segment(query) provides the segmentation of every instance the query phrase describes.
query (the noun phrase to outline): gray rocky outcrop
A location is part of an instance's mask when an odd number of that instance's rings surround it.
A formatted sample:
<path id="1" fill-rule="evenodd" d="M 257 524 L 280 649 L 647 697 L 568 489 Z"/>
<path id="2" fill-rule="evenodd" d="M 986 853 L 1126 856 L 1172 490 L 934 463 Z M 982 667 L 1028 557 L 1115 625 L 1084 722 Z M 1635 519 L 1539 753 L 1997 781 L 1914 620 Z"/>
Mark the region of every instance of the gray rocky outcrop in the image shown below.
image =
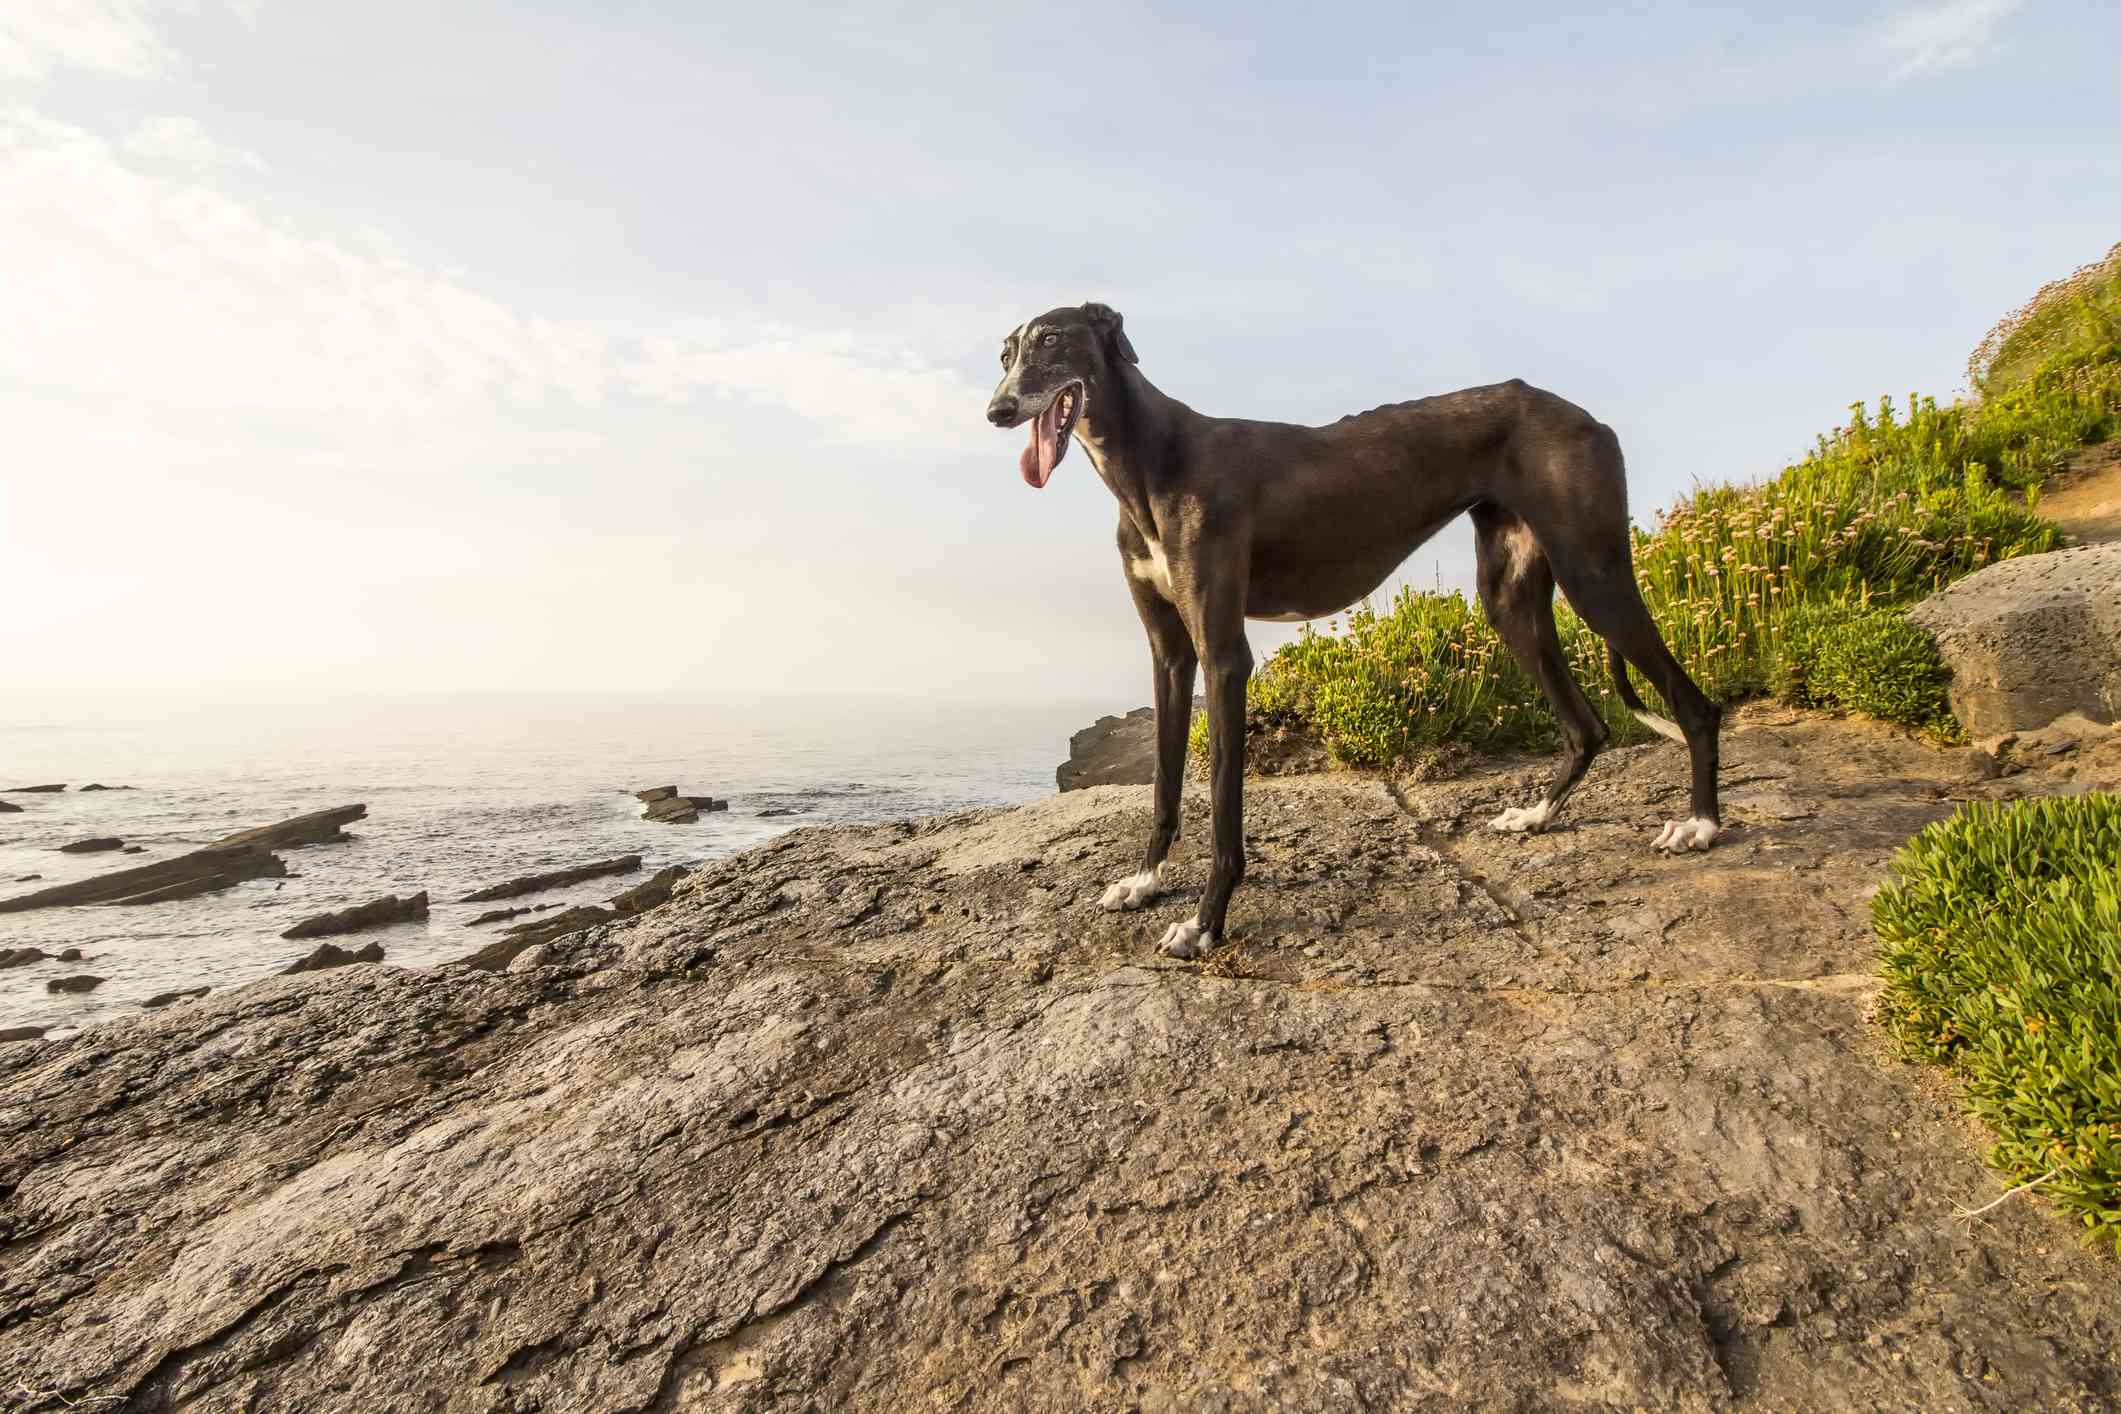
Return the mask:
<path id="1" fill-rule="evenodd" d="M 1071 736 L 1068 759 L 1056 768 L 1057 788 L 1064 792 L 1099 785 L 1139 785 L 1153 782 L 1156 756 L 1153 708 L 1144 707 L 1120 716 L 1104 716 Z"/>
<path id="2" fill-rule="evenodd" d="M 635 791 L 635 798 L 644 803 L 653 803 L 673 798 L 677 793 L 677 787 L 673 785 L 658 786 Z"/>
<path id="3" fill-rule="evenodd" d="M 116 851 L 123 848 L 124 841 L 117 837 L 93 837 L 69 843 L 58 847 L 58 851 L 77 854 Z"/>
<path id="4" fill-rule="evenodd" d="M 358 963 L 377 963 L 384 959 L 385 951 L 380 943 L 373 942 L 359 949 L 351 950 L 330 943 L 323 943 L 309 954 L 281 971 L 281 975 L 308 973 L 343 967 Z"/>
<path id="5" fill-rule="evenodd" d="M 406 922 L 424 920 L 429 916 L 429 897 L 425 890 L 405 898 L 390 895 L 347 909 L 322 913 L 303 920 L 280 934 L 283 939 L 301 939 L 339 935 Z"/>
<path id="6" fill-rule="evenodd" d="M 554 888 L 568 886 L 603 876 L 634 872 L 640 868 L 642 858 L 635 853 L 611 859 L 529 876 L 524 876 L 467 894 L 460 902 L 465 903 L 496 901 Z"/>
<path id="7" fill-rule="evenodd" d="M 1168 895 L 1143 914 L 1104 914 L 1095 899 L 1139 859 L 1149 792 L 1109 787 L 917 823 L 804 830 L 696 870 L 661 907 L 526 950 L 506 970 L 365 968 L 269 979 L 115 1025 L 0 1051 L 0 1387 L 37 1414 L 100 1399 L 115 1409 L 575 1410 L 2113 1409 L 2121 1399 L 2121 1279 L 2056 1213 L 2023 1194 L 1966 1223 L 1955 1212 L 2001 1193 L 1946 1085 L 1887 1057 L 1865 1013 L 1878 984 L 1865 904 L 1891 851 L 1962 798 L 2121 782 L 2121 744 L 2091 743 L 2005 779 L 1970 782 L 1963 759 L 1877 729 L 1749 708 L 1725 734 L 1728 834 L 1710 855 L 1667 860 L 1647 844 L 1685 797 L 1683 749 L 1665 743 L 1607 753 L 1546 836 L 1493 835 L 1484 819 L 1544 787 L 1546 760 L 1403 791 L 1352 774 L 1255 782 L 1231 947 L 1196 965 L 1157 959 L 1156 936 L 1195 906 L 1204 871 L 1205 802 L 1191 790 Z"/>
<path id="8" fill-rule="evenodd" d="M 254 847 L 269 850 L 291 849 L 314 845 L 348 842 L 352 837 L 344 833 L 344 826 L 365 817 L 367 806 L 358 803 L 309 813 L 272 824 L 235 833 L 215 842 L 214 848 Z"/>
<path id="9" fill-rule="evenodd" d="M 695 823 L 700 813 L 727 811 L 728 800 L 707 796 L 661 795 L 646 804 L 643 814 L 644 819 L 665 823 Z"/>
<path id="10" fill-rule="evenodd" d="M 1951 584 L 1910 611 L 1909 619 L 1932 634 L 1952 674 L 1949 692 L 1953 710 L 1972 738 L 1981 739 L 2042 727 L 2066 714 L 2080 713 L 2096 721 L 2111 722 L 2121 716 L 2121 542 L 2109 542 L 2002 561 Z"/>

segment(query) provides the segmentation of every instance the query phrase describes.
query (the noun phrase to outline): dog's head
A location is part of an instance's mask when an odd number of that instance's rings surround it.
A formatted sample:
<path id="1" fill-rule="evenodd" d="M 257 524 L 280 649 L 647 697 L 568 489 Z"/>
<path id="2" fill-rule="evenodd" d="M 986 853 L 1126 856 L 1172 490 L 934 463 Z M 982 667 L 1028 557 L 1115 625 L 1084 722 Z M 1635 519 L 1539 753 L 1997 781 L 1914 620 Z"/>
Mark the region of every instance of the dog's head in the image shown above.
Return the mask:
<path id="1" fill-rule="evenodd" d="M 1004 338 L 1001 353 L 1003 376 L 986 412 L 991 423 L 1004 429 L 1031 422 L 1031 440 L 1020 457 L 1020 470 L 1027 484 L 1042 489 L 1066 452 L 1073 432 L 1093 399 L 1109 386 L 1119 364 L 1138 362 L 1118 312 L 1100 303 L 1054 309 L 1029 321 Z"/>

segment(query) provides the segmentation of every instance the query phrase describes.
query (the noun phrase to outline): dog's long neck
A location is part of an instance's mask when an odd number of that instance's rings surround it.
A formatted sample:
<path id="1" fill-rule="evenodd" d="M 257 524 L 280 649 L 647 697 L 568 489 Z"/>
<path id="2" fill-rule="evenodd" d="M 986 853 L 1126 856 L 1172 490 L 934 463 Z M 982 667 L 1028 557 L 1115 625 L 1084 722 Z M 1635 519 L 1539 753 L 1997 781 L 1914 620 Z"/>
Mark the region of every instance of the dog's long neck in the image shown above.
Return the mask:
<path id="1" fill-rule="evenodd" d="M 1158 529 L 1152 507 L 1151 491 L 1169 461 L 1170 444 L 1180 421 L 1191 411 L 1156 388 L 1135 366 L 1115 360 L 1093 394 L 1088 397 L 1074 433 L 1100 476 L 1145 538 L 1158 539 Z"/>

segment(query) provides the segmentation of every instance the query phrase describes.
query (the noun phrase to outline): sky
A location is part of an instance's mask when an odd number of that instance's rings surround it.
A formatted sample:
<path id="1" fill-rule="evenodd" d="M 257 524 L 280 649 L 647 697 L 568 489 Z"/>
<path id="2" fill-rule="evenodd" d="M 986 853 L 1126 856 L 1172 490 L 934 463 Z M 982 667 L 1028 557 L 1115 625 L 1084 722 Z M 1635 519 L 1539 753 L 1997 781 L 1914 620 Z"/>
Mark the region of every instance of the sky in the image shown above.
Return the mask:
<path id="1" fill-rule="evenodd" d="M 2110 97 L 2121 10 L 2108 0 L 1412 5 L 978 6 L 209 0 L 8 0 L 0 6 L 0 692 L 108 699 L 548 691 L 832 693 L 1147 701 L 1149 664 L 1112 541 L 1116 504 L 1079 454 L 1037 493 L 1015 471 L 1022 437 L 984 424 L 1001 336 L 1034 312 L 1091 299 L 1117 307 L 1150 379 L 1204 413 L 1308 421 L 1514 375 L 1561 393 L 1615 427 L 1629 456 L 1631 509 L 1644 522 L 1698 481 L 1772 475 L 1863 397 L 1954 392 L 1981 333 L 2034 289 L 2121 240 L 2121 122 Z M 1465 585 L 1471 537 L 1460 523 L 1414 553 L 1394 583 Z M 1295 630 L 1255 624 L 1260 657 Z"/>

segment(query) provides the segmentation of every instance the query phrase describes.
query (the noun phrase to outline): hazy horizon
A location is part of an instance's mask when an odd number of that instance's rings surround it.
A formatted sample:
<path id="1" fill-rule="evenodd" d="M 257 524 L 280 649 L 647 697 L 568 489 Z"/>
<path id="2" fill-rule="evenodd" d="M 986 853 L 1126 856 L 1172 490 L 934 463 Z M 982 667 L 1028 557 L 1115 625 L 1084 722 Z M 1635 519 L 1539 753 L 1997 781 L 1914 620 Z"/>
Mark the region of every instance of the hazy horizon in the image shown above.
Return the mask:
<path id="1" fill-rule="evenodd" d="M 999 337 L 1030 312 L 1089 298 L 1117 305 L 1152 380 L 1205 412 L 1303 421 L 1516 375 L 1580 402 L 1620 431 L 1639 520 L 1696 482 L 1772 474 L 1862 398 L 1954 391 L 1973 343 L 2012 306 L 2121 238 L 2121 150 L 2109 95 L 2121 10 L 2044 0 L 1923 0 L 1862 6 L 1638 7 L 1622 25 L 1553 5 L 1350 10 L 1333 20 L 1227 5 L 1147 18 L 1125 7 L 987 7 L 973 15 L 785 5 L 712 16 L 677 5 L 374 5 L 305 10 L 261 0 L 23 0 L 0 13 L 0 408 L 0 652 L 13 698 L 99 703 L 538 693 L 585 681 L 620 694 L 1146 701 L 1147 660 L 1111 542 L 1113 502 L 1080 455 L 1035 493 L 1014 472 L 1019 440 L 982 422 Z M 1461 586 L 1471 557 L 1463 525 L 1415 553 L 1404 580 Z M 1295 630 L 1253 625 L 1261 654 Z"/>

